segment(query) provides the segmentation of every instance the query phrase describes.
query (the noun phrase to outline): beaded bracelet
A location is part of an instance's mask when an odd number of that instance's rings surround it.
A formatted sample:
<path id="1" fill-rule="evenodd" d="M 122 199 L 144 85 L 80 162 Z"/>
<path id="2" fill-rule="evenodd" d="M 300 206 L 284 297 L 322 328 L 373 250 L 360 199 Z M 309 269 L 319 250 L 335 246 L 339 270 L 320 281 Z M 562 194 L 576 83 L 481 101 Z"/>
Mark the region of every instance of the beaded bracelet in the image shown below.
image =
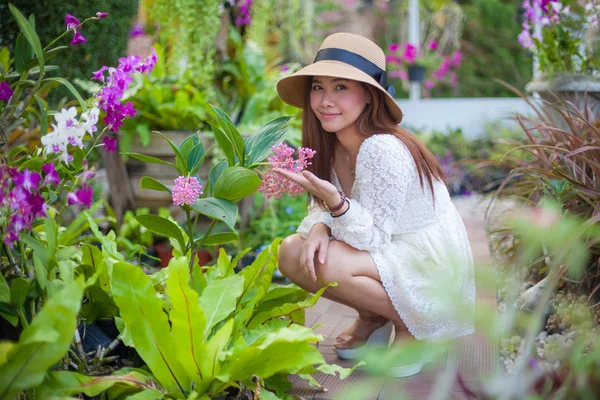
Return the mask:
<path id="1" fill-rule="evenodd" d="M 330 213 L 330 215 L 334 218 L 340 217 L 347 213 L 350 209 L 350 202 L 347 198 L 343 199 L 347 202 L 348 206 L 348 208 L 342 213 L 338 215 L 333 215 L 333 213 Z"/>

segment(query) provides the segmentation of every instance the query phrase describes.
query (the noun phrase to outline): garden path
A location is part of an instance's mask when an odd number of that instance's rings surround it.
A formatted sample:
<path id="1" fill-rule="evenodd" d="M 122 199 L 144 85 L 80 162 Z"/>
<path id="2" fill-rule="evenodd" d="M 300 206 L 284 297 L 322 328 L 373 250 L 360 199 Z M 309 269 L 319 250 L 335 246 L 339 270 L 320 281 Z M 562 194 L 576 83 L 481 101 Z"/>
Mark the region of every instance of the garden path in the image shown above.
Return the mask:
<path id="1" fill-rule="evenodd" d="M 430 398 L 433 394 L 435 381 L 440 374 L 450 367 L 449 358 L 457 357 L 456 370 L 460 372 L 467 387 L 472 390 L 485 375 L 495 373 L 500 367 L 498 344 L 490 342 L 481 333 L 484 327 L 476 325 L 476 332 L 455 341 L 446 353 L 439 356 L 420 373 L 412 377 L 397 379 L 370 377 L 363 371 L 357 370 L 345 380 L 318 372 L 314 377 L 327 391 L 312 387 L 304 380 L 292 375 L 288 378 L 294 383 L 290 393 L 303 399 L 319 400 L 324 399 L 391 400 L 404 399 L 417 400 Z M 350 327 L 356 316 L 356 312 L 350 308 L 321 298 L 315 306 L 306 313 L 306 326 L 323 325 L 315 330 L 324 336 L 324 340 L 319 344 L 319 348 L 327 362 L 350 368 L 355 363 L 338 359 L 335 354 L 332 347 L 333 342 L 339 334 Z M 484 220 L 485 203 L 478 194 L 469 197 L 455 198 L 453 201 L 462 217 L 468 233 L 475 262 L 476 269 L 492 268 Z M 485 287 L 481 280 L 477 279 L 477 312 L 496 313 L 496 288 Z M 454 377 L 451 392 L 440 398 L 468 399 L 464 388 Z M 400 386 L 404 389 L 402 393 Z"/>

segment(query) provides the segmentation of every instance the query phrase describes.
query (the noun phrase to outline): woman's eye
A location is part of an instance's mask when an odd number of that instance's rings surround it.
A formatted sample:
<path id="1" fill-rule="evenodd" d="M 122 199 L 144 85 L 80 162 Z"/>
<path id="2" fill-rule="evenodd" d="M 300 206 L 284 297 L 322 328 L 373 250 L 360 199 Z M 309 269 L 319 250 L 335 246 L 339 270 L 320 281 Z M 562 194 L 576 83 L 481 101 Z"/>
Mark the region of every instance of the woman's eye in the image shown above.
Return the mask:
<path id="1" fill-rule="evenodd" d="M 346 88 L 344 85 L 337 85 L 336 88 L 336 90 L 342 90 Z"/>
<path id="2" fill-rule="evenodd" d="M 320 90 L 321 88 L 321 86 L 317 85 L 316 85 L 311 89 L 316 90 Z"/>

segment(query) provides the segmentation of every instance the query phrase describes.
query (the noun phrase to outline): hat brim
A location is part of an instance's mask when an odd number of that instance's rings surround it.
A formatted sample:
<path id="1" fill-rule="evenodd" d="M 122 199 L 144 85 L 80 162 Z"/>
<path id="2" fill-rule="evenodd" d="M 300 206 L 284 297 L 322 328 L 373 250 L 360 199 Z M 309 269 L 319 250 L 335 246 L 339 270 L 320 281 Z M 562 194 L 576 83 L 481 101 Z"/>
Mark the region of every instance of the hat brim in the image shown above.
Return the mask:
<path id="1" fill-rule="evenodd" d="M 290 76 L 280 79 L 277 84 L 277 90 L 279 95 L 283 101 L 293 106 L 303 109 L 308 87 L 308 80 L 313 76 L 328 76 L 349 79 L 369 84 L 384 93 L 386 97 L 386 106 L 397 124 L 401 122 L 403 115 L 401 109 L 392 96 L 383 88 L 372 77 L 358 69 L 348 64 L 342 62 L 330 60 L 323 60 L 309 65 L 301 69 Z"/>

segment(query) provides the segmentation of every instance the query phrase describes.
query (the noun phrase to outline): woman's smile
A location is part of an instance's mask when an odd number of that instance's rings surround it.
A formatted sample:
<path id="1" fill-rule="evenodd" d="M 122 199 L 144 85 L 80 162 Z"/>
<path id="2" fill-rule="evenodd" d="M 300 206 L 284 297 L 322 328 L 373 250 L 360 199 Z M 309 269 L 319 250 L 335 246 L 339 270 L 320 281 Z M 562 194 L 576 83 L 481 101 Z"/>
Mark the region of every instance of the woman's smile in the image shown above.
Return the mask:
<path id="1" fill-rule="evenodd" d="M 323 113 L 321 113 L 321 117 L 326 120 L 333 119 L 341 115 L 341 114 Z"/>

